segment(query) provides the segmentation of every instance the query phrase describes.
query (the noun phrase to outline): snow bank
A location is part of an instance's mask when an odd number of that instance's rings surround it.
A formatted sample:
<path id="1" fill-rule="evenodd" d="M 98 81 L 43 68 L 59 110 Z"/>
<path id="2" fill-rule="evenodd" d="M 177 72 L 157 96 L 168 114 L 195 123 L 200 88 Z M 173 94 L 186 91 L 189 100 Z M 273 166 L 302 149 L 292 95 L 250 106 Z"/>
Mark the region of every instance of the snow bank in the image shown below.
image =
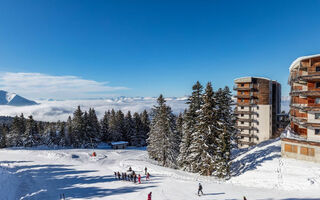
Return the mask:
<path id="1" fill-rule="evenodd" d="M 294 191 L 311 191 L 318 190 L 320 185 L 320 165 L 316 163 L 285 158 L 281 158 L 281 143 L 280 139 L 275 139 L 264 142 L 256 146 L 237 152 L 233 161 L 233 173 L 234 177 L 229 181 L 234 184 L 251 187 L 265 188 L 272 189 L 276 188 L 281 190 Z"/>

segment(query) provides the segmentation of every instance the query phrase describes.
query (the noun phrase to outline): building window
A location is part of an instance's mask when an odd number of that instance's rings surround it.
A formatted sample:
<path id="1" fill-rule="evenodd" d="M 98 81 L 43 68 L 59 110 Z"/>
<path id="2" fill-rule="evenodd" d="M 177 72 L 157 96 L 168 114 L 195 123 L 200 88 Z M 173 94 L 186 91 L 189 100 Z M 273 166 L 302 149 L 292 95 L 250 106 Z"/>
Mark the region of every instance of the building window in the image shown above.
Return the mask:
<path id="1" fill-rule="evenodd" d="M 320 88 L 320 82 L 316 82 L 315 85 L 316 88 Z"/>
<path id="2" fill-rule="evenodd" d="M 244 124 L 243 120 L 242 122 L 241 120 L 241 124 Z"/>
<path id="3" fill-rule="evenodd" d="M 315 135 L 320 135 L 320 129 L 315 129 Z"/>
<path id="4" fill-rule="evenodd" d="M 244 117 L 244 114 L 241 114 L 241 117 Z"/>
<path id="5" fill-rule="evenodd" d="M 320 66 L 319 66 L 317 67 L 316 68 L 316 72 L 320 72 Z"/>
<path id="6" fill-rule="evenodd" d="M 244 136 L 241 136 L 241 139 L 244 139 Z"/>
<path id="7" fill-rule="evenodd" d="M 241 84 L 241 87 L 244 87 L 244 84 Z"/>
<path id="8" fill-rule="evenodd" d="M 243 105 L 242 107 L 241 105 L 241 109 L 244 109 Z"/>
<path id="9" fill-rule="evenodd" d="M 315 119 L 320 119 L 320 113 L 315 113 Z"/>
<path id="10" fill-rule="evenodd" d="M 315 98 L 315 104 L 320 104 L 320 98 Z"/>
<path id="11" fill-rule="evenodd" d="M 242 92 L 241 90 L 241 94 L 244 94 L 243 90 Z"/>
<path id="12" fill-rule="evenodd" d="M 259 106 L 257 106 L 257 110 L 259 110 Z"/>
<path id="13" fill-rule="evenodd" d="M 286 152 L 297 153 L 297 146 L 295 145 L 285 144 L 285 149 L 284 147 L 285 151 Z"/>
<path id="14" fill-rule="evenodd" d="M 301 147 L 300 148 L 300 154 L 303 155 L 310 156 L 314 156 L 315 154 L 314 153 L 314 149 L 313 148 Z"/>
<path id="15" fill-rule="evenodd" d="M 244 99 L 241 99 L 241 102 L 244 102 Z"/>

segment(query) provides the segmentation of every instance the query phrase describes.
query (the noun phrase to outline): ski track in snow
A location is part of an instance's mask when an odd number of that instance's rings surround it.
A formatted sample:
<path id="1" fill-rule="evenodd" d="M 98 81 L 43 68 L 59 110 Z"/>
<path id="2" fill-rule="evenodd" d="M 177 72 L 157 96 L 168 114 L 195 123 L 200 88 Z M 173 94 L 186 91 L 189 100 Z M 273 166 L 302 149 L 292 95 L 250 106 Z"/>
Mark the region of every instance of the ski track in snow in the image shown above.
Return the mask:
<path id="1" fill-rule="evenodd" d="M 35 200 L 57 200 L 63 193 L 67 199 L 97 199 L 120 200 L 146 200 L 148 193 L 152 191 L 152 200 L 191 200 L 242 199 L 244 195 L 248 199 L 277 199 L 285 200 L 320 199 L 319 189 L 320 185 L 320 164 L 281 158 L 279 150 L 280 140 L 271 140 L 248 149 L 235 151 L 233 157 L 233 171 L 234 177 L 226 181 L 222 181 L 212 177 L 205 177 L 195 174 L 163 167 L 156 165 L 156 162 L 149 159 L 144 148 L 128 149 L 124 150 L 96 149 L 97 157 L 91 157 L 92 149 L 42 149 L 38 148 L 24 149 L 19 148 L 13 149 L 0 149 L 0 199 Z M 125 172 L 130 167 L 142 176 L 142 184 L 135 184 L 131 182 L 114 180 L 114 171 Z M 202 183 L 205 195 L 198 197 L 197 192 L 198 182 Z M 145 181 L 144 170 L 146 166 L 151 175 L 151 181 Z"/>

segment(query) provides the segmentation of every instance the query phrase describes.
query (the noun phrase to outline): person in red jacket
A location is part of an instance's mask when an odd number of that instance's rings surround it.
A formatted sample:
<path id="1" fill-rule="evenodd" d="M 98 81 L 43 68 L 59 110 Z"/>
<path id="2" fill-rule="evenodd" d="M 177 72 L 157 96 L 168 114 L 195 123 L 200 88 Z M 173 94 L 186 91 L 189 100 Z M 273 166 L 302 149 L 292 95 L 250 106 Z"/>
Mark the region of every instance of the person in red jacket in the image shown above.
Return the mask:
<path id="1" fill-rule="evenodd" d="M 151 197 L 152 193 L 151 191 L 148 195 L 148 199 L 146 200 L 151 200 Z"/>
<path id="2" fill-rule="evenodd" d="M 138 181 L 140 185 L 141 183 L 141 175 L 139 173 L 138 177 Z"/>

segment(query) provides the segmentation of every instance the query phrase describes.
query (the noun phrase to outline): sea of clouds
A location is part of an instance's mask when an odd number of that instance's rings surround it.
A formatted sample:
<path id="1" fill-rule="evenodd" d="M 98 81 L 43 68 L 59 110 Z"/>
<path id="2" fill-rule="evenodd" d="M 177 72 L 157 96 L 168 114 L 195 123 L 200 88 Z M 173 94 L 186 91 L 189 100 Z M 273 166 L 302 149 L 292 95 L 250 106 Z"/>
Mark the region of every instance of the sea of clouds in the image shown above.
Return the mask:
<path id="1" fill-rule="evenodd" d="M 136 112 L 141 112 L 145 109 L 149 112 L 153 106 L 156 105 L 156 98 L 152 98 L 142 97 L 135 98 L 119 97 L 121 98 L 109 99 L 78 100 L 38 100 L 39 105 L 27 106 L 0 106 L 0 116 L 14 116 L 19 115 L 22 113 L 26 116 L 32 115 L 35 120 L 48 121 L 52 122 L 60 120 L 61 121 L 67 121 L 68 116 L 72 115 L 76 108 L 80 106 L 83 111 L 87 110 L 90 108 L 95 108 L 98 118 L 101 119 L 106 111 L 113 109 L 117 110 L 121 109 L 125 114 L 127 111 Z M 167 103 L 172 109 L 175 114 L 185 111 L 184 110 L 187 106 L 185 103 L 187 98 L 184 97 L 180 98 L 166 98 Z"/>

